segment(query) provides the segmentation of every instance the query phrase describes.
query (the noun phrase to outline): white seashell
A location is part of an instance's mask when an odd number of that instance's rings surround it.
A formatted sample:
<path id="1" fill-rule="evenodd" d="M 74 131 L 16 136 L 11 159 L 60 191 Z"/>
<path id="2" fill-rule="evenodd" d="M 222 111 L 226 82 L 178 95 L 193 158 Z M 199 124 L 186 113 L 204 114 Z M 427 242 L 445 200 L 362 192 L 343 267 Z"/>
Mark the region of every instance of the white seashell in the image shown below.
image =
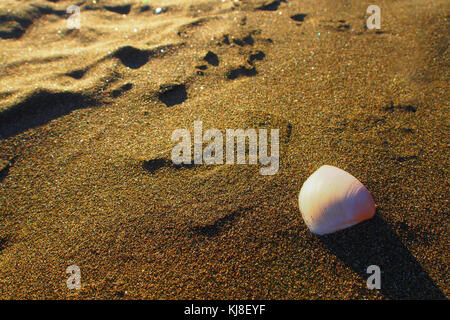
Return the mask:
<path id="1" fill-rule="evenodd" d="M 327 234 L 350 227 L 373 217 L 375 213 L 375 204 L 370 193 L 360 181 L 347 172 L 334 166 L 324 165 L 314 172 L 304 183 L 299 194 L 299 207 L 303 218 L 310 231 L 316 234 L 321 235 Z"/>

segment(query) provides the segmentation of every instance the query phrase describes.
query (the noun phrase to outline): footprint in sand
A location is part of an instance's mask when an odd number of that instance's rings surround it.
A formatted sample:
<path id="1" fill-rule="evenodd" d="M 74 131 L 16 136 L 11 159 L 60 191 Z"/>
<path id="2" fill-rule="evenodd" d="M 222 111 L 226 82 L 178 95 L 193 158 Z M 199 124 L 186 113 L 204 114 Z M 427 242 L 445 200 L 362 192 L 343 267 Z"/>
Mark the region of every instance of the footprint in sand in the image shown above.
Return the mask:
<path id="1" fill-rule="evenodd" d="M 14 165 L 15 159 L 16 158 L 13 158 L 9 160 L 5 159 L 0 159 L 0 183 L 5 179 L 9 172 L 9 169 Z"/>
<path id="2" fill-rule="evenodd" d="M 417 108 L 411 105 L 394 105 L 393 101 L 392 103 L 391 101 L 391 105 L 383 108 L 383 110 L 389 112 L 394 113 L 392 112 L 398 111 L 406 113 L 415 113 L 417 110 Z"/>
<path id="3" fill-rule="evenodd" d="M 219 59 L 217 55 L 211 51 L 208 51 L 208 52 L 203 59 L 204 60 L 210 64 L 210 65 L 214 66 L 218 66 L 219 64 Z"/>
<path id="4" fill-rule="evenodd" d="M 78 80 L 80 79 L 85 75 L 86 71 L 85 69 L 77 69 L 79 70 L 75 70 L 68 73 L 66 75 L 74 79 Z"/>
<path id="5" fill-rule="evenodd" d="M 160 90 L 158 94 L 158 96 L 159 100 L 169 107 L 181 104 L 188 98 L 187 95 L 186 86 L 183 84 L 175 84 L 173 85 L 166 85 L 160 86 Z"/>
<path id="6" fill-rule="evenodd" d="M 191 168 L 195 165 L 191 164 L 182 164 L 178 165 L 174 164 L 171 160 L 163 158 L 156 158 L 150 160 L 144 161 L 142 165 L 144 169 L 152 174 L 153 174 L 157 171 L 164 168 L 169 168 L 177 170 L 187 168 Z"/>
<path id="7" fill-rule="evenodd" d="M 238 55 L 244 55 L 248 54 L 248 58 L 240 64 L 235 64 L 228 67 L 225 72 L 225 77 L 230 80 L 235 80 L 239 78 L 256 76 L 258 72 L 255 66 L 255 62 L 263 60 L 266 56 L 264 52 L 260 50 L 254 51 L 243 47 L 253 47 L 257 41 L 267 41 L 271 43 L 274 41 L 267 39 L 261 39 L 257 37 L 262 31 L 257 29 L 249 32 L 243 33 L 242 32 L 237 35 L 224 34 L 221 40 L 216 44 L 219 46 L 225 45 L 230 47 L 231 50 L 237 46 L 240 47 Z M 247 51 L 247 53 L 243 52 Z"/>
<path id="8" fill-rule="evenodd" d="M 248 66 L 244 65 L 238 66 L 237 68 L 233 68 L 229 69 L 226 73 L 226 78 L 230 80 L 234 80 L 239 78 L 242 77 L 252 77 L 257 75 L 258 73 L 254 64 L 255 61 L 259 61 L 264 60 L 265 56 L 264 52 L 260 51 L 255 51 L 257 52 L 251 52 L 249 57 L 247 61 L 248 62 Z"/>
<path id="9" fill-rule="evenodd" d="M 257 10 L 270 11 L 274 11 L 278 10 L 278 9 L 282 2 L 283 3 L 287 3 L 287 1 L 285 0 L 276 0 L 264 5 L 263 5 L 257 8 Z"/>
<path id="10" fill-rule="evenodd" d="M 4 249 L 8 246 L 9 242 L 9 237 L 5 236 L 7 237 L 0 237 L 0 255 Z"/>
<path id="11" fill-rule="evenodd" d="M 257 111 L 248 111 L 241 117 L 247 120 L 241 125 L 246 128 L 251 128 L 268 129 L 276 128 L 280 130 L 280 142 L 286 144 L 290 142 L 293 131 L 293 124 L 283 117 L 273 114 L 267 112 Z"/>
<path id="12" fill-rule="evenodd" d="M 116 89 L 111 92 L 111 96 L 114 98 L 116 98 L 120 97 L 123 93 L 132 89 L 133 85 L 132 83 L 127 83 L 123 85 L 120 88 Z"/>
<path id="13" fill-rule="evenodd" d="M 194 235 L 203 237 L 212 238 L 221 235 L 232 227 L 240 217 L 242 217 L 244 213 L 250 210 L 249 208 L 241 208 L 227 213 L 221 217 L 209 223 L 193 226 L 191 229 Z"/>
<path id="14" fill-rule="evenodd" d="M 291 19 L 297 22 L 304 22 L 304 20 L 307 16 L 307 14 L 296 14 L 292 16 L 291 15 Z M 297 24 L 300 25 L 302 24 Z"/>
<path id="15" fill-rule="evenodd" d="M 120 48 L 114 52 L 113 57 L 117 58 L 126 66 L 132 69 L 137 69 L 141 67 L 147 63 L 149 59 L 153 52 L 148 50 L 143 50 L 135 48 L 131 46 L 125 46 Z"/>
<path id="16" fill-rule="evenodd" d="M 149 62 L 150 58 L 161 58 L 167 55 L 173 54 L 178 49 L 184 45 L 184 43 L 175 43 L 177 44 L 164 45 L 153 47 L 150 49 L 142 49 L 136 48 L 132 46 L 124 46 L 119 48 L 112 53 L 105 56 L 100 60 L 105 60 L 111 57 L 119 59 L 122 64 L 132 69 L 138 69 L 140 68 Z"/>
<path id="17" fill-rule="evenodd" d="M 259 50 L 255 52 L 250 54 L 249 61 L 248 59 L 249 64 L 253 65 L 254 61 L 260 61 L 264 59 L 265 57 L 265 53 L 262 51 Z"/>
<path id="18" fill-rule="evenodd" d="M 323 25 L 325 28 L 331 30 L 339 32 L 344 32 L 350 30 L 351 27 L 350 24 L 346 23 L 346 20 L 340 19 L 342 20 L 332 21 L 334 20 L 327 21 L 325 25 Z"/>
<path id="19" fill-rule="evenodd" d="M 416 155 L 406 155 L 408 156 L 403 156 L 395 157 L 392 159 L 398 162 L 404 162 L 416 160 L 418 159 L 418 156 Z"/>
<path id="20" fill-rule="evenodd" d="M 109 11 L 120 14 L 129 14 L 131 9 L 131 5 L 129 4 L 122 4 L 124 5 L 119 5 L 111 6 L 105 5 L 104 8 Z"/>
<path id="21" fill-rule="evenodd" d="M 253 46 L 255 42 L 254 38 L 253 38 L 251 33 L 241 38 L 235 38 L 232 40 L 234 44 L 235 44 L 242 47 L 247 45 L 252 46 Z"/>
<path id="22" fill-rule="evenodd" d="M 227 71 L 226 74 L 227 79 L 232 80 L 234 80 L 244 76 L 247 77 L 252 77 L 257 75 L 258 73 L 255 67 L 250 68 L 246 66 L 240 66 L 237 68 L 233 68 Z"/>
<path id="23" fill-rule="evenodd" d="M 29 5 L 25 5 L 22 7 L 20 9 L 4 13 L 0 13 L 0 39 L 17 39 L 21 38 L 28 28 L 36 22 L 40 18 L 46 15 L 55 15 L 63 18 L 66 14 L 66 10 L 57 10 L 52 7 L 47 5 L 37 4 L 31 4 Z"/>
<path id="24" fill-rule="evenodd" d="M 88 108 L 96 105 L 98 101 L 89 95 L 71 92 L 52 92 L 44 90 L 38 90 L 29 95 L 24 101 L 19 103 L 0 113 L 0 139 L 5 139 L 25 131 L 29 129 L 43 125 L 54 119 L 61 117 L 68 114 L 77 109 Z"/>
<path id="25" fill-rule="evenodd" d="M 206 65 L 199 65 L 194 68 L 198 69 L 196 73 L 196 74 L 200 76 L 204 76 L 205 75 L 204 71 L 208 69 L 208 66 Z"/>

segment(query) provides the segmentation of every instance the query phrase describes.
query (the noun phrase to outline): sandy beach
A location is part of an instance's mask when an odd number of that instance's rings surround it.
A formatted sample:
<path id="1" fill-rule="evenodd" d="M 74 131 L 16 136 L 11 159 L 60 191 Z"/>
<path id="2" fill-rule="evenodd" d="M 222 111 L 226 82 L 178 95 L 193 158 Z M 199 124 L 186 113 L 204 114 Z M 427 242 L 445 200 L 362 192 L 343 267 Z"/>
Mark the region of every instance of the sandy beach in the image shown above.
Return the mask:
<path id="1" fill-rule="evenodd" d="M 449 64 L 448 41 L 450 1 L 446 0 L 376 0 L 233 1 L 229 0 L 78 0 L 5 0 L 0 2 L 0 299 L 447 299 L 450 293 L 449 250 Z M 371 193 L 376 205 L 376 217 L 350 228 L 321 237 L 310 233 L 299 212 L 298 195 L 304 181 L 324 163 L 342 168 L 358 178 Z M 261 164 L 172 165 L 173 131 L 181 128 L 193 132 L 194 121 L 202 121 L 203 129 L 215 128 L 223 132 L 229 128 L 279 129 L 279 171 L 274 175 L 260 175 Z M 366 283 L 368 265 L 379 265 L 382 272 L 381 290 L 368 290 Z M 381 8 L 381 30 L 368 30 L 366 8 L 373 3 Z M 68 289 L 66 267 L 76 265 L 81 269 L 81 290 Z M 80 7 L 80 28 L 68 29 L 69 5 Z"/>

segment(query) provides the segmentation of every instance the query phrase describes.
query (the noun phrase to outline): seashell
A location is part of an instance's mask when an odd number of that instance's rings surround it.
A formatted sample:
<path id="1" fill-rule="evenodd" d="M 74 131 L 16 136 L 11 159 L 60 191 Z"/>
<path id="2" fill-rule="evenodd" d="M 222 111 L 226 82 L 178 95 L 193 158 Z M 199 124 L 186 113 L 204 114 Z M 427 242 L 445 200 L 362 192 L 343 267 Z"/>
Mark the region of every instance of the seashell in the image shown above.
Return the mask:
<path id="1" fill-rule="evenodd" d="M 355 225 L 374 216 L 375 212 L 375 204 L 371 195 L 364 185 L 357 179 L 347 172 L 334 166 L 324 165 L 314 172 L 304 183 L 299 193 L 299 207 L 303 218 L 310 231 L 316 234 L 321 235 L 332 233 Z"/>

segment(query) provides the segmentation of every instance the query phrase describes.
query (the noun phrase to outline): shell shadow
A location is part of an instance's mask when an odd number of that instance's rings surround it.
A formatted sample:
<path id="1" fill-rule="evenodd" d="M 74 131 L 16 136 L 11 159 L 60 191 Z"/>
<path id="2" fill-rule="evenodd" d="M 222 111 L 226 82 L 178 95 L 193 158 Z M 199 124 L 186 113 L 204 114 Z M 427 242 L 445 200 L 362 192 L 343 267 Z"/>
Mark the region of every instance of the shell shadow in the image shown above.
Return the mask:
<path id="1" fill-rule="evenodd" d="M 390 299 L 447 299 L 445 295 L 430 277 L 420 264 L 403 244 L 400 239 L 387 223 L 377 213 L 374 218 L 348 229 L 318 237 L 328 250 L 365 279 L 372 275 L 367 273 L 367 266 L 376 265 L 381 268 L 381 294 Z"/>

